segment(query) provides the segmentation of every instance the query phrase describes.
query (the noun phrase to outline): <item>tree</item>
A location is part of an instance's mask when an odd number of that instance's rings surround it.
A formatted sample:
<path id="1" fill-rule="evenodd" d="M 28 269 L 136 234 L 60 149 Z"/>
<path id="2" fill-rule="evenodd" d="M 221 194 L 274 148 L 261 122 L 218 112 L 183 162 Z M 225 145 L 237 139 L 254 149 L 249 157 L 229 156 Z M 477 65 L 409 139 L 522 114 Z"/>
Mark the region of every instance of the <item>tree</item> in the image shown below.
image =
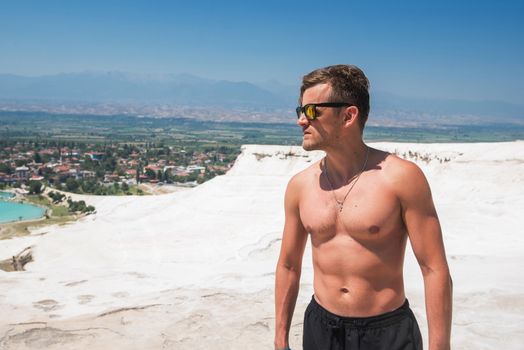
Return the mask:
<path id="1" fill-rule="evenodd" d="M 30 181 L 29 186 L 29 193 L 32 194 L 40 194 L 42 191 L 42 183 L 39 181 Z"/>
<path id="2" fill-rule="evenodd" d="M 140 176 L 141 170 L 140 172 L 141 166 L 140 162 L 139 162 L 136 169 L 136 184 L 138 185 L 140 182 Z"/>
<path id="3" fill-rule="evenodd" d="M 169 170 L 164 172 L 164 180 L 165 182 L 170 184 L 173 183 L 173 176 Z"/>
<path id="4" fill-rule="evenodd" d="M 196 181 L 198 177 L 198 173 L 196 172 L 192 172 L 187 176 L 186 180 L 187 182 L 191 182 Z"/>
<path id="5" fill-rule="evenodd" d="M 148 178 L 151 179 L 155 179 L 156 177 L 156 175 L 154 171 L 149 168 L 147 168 L 145 173 Z"/>
<path id="6" fill-rule="evenodd" d="M 77 212 L 86 213 L 93 212 L 95 211 L 95 207 L 91 206 L 92 205 L 87 206 L 84 200 L 76 201 L 74 201 L 70 199 L 68 199 L 69 211 L 72 212 Z"/>
<path id="7" fill-rule="evenodd" d="M 8 174 L 12 174 L 13 170 L 10 166 L 4 163 L 0 163 L 0 172 Z"/>
<path id="8" fill-rule="evenodd" d="M 66 183 L 66 187 L 68 191 L 73 192 L 77 191 L 78 187 L 79 189 L 79 184 L 75 179 L 71 178 L 67 178 Z"/>
<path id="9" fill-rule="evenodd" d="M 93 160 L 87 155 L 84 156 L 84 161 L 81 165 L 81 169 L 84 170 L 94 170 L 95 166 L 95 164 Z"/>
<path id="10" fill-rule="evenodd" d="M 86 193 L 93 193 L 96 187 L 96 183 L 93 181 L 87 180 L 89 181 L 82 181 L 81 186 L 83 192 Z"/>
<path id="11" fill-rule="evenodd" d="M 52 199 L 54 204 L 56 204 L 62 202 L 65 197 L 65 195 L 58 192 L 50 191 L 48 194 L 48 196 Z"/>
<path id="12" fill-rule="evenodd" d="M 33 158 L 35 163 L 41 163 L 43 162 L 42 159 L 41 155 L 37 152 L 35 152 Z"/>

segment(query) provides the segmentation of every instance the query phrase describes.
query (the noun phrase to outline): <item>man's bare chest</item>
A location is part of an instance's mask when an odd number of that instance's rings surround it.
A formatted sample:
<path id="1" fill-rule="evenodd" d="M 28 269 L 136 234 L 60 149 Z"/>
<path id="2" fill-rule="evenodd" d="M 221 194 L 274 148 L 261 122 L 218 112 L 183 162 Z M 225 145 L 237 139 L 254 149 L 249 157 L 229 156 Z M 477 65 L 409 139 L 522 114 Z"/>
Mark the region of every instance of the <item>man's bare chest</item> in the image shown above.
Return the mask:
<path id="1" fill-rule="evenodd" d="M 383 186 L 372 181 L 362 181 L 359 187 L 355 186 L 344 201 L 342 211 L 334 198 L 341 202 L 346 192 L 344 188 L 334 191 L 317 187 L 313 190 L 305 191 L 300 202 L 300 217 L 303 225 L 310 234 L 313 242 L 320 242 L 327 241 L 338 235 L 347 235 L 356 240 L 385 241 L 404 230 L 400 204 L 396 196 Z"/>

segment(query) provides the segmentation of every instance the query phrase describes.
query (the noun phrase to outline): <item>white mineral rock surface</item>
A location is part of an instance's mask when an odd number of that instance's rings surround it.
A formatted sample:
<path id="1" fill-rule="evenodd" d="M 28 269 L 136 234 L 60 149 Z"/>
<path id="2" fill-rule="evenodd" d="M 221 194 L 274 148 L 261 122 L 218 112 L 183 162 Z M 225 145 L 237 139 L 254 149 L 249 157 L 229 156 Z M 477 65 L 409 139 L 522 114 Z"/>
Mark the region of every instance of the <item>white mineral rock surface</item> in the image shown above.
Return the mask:
<path id="1" fill-rule="evenodd" d="M 247 145 L 230 172 L 193 189 L 164 195 L 137 197 L 103 197 L 83 196 L 88 203 L 96 206 L 97 213 L 62 227 L 45 227 L 28 236 L 0 241 L 0 260 L 6 259 L 31 245 L 34 259 L 23 272 L 0 272 L 0 349 L 271 349 L 273 340 L 273 296 L 274 274 L 283 223 L 283 193 L 290 177 L 322 157 L 322 152 L 307 153 L 299 147 Z M 503 143 L 427 144 L 373 143 L 372 147 L 394 152 L 419 164 L 429 180 L 441 222 L 454 285 L 453 349 L 523 349 L 524 338 L 524 141 Z M 406 291 L 427 343 L 427 333 L 421 273 L 408 244 L 405 267 Z M 303 312 L 313 292 L 311 258 L 308 245 L 304 259 L 301 288 L 291 332 L 291 348 L 300 348 Z"/>

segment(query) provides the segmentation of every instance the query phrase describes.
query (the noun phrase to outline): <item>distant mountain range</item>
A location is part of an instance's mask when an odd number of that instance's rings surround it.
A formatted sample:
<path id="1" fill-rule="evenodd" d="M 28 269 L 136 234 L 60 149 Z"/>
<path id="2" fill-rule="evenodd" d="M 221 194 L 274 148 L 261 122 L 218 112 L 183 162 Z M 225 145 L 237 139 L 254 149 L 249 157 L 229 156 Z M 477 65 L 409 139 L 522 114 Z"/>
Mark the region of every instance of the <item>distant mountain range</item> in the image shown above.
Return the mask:
<path id="1" fill-rule="evenodd" d="M 372 108 L 377 111 L 392 110 L 401 110 L 419 112 L 442 115 L 461 115 L 465 114 L 488 117 L 506 117 L 519 119 L 524 121 L 524 105 L 519 105 L 501 101 L 473 101 L 454 99 L 422 98 L 404 97 L 385 92 L 377 92 L 372 95 Z"/>
<path id="2" fill-rule="evenodd" d="M 68 104 L 79 103 L 96 103 L 147 104 L 151 105 L 160 104 L 203 107 L 218 106 L 225 108 L 248 108 L 265 110 L 293 110 L 297 103 L 298 86 L 287 85 L 272 81 L 254 83 L 207 79 L 187 74 L 150 75 L 119 72 L 83 72 L 79 73 L 67 73 L 35 77 L 28 77 L 9 74 L 0 74 L 0 104 L 7 101 L 22 106 L 26 103 L 64 103 Z M 470 115 L 487 122 L 513 122 L 524 123 L 524 106 L 498 101 L 473 101 L 402 97 L 390 93 L 377 91 L 372 93 L 371 100 L 372 106 L 371 111 L 372 116 L 390 116 L 398 112 L 423 113 L 440 116 Z"/>
<path id="3" fill-rule="evenodd" d="M 58 101 L 65 102 L 70 101 L 132 103 L 165 103 L 182 105 L 209 106 L 219 105 L 224 107 L 237 106 L 262 107 L 266 106 L 281 107 L 286 105 L 285 99 L 278 96 L 267 90 L 248 82 L 235 82 L 206 79 L 186 74 L 180 75 L 142 75 L 118 72 L 83 72 L 52 75 L 36 77 L 28 77 L 6 74 L 0 74 L 0 99 Z"/>

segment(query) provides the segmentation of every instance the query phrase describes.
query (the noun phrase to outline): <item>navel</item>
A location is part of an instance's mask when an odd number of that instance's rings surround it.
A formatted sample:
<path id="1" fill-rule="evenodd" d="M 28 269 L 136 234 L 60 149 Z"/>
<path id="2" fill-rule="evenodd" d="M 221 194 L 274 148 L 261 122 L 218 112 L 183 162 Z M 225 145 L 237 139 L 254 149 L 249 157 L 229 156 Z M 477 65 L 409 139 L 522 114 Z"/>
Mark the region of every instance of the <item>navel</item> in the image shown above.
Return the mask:
<path id="1" fill-rule="evenodd" d="M 372 226 L 368 229 L 369 233 L 374 234 L 376 234 L 380 232 L 380 227 L 378 226 L 374 225 Z"/>
<path id="2" fill-rule="evenodd" d="M 339 290 L 343 293 L 349 293 L 349 289 L 348 289 L 344 287 Z"/>

